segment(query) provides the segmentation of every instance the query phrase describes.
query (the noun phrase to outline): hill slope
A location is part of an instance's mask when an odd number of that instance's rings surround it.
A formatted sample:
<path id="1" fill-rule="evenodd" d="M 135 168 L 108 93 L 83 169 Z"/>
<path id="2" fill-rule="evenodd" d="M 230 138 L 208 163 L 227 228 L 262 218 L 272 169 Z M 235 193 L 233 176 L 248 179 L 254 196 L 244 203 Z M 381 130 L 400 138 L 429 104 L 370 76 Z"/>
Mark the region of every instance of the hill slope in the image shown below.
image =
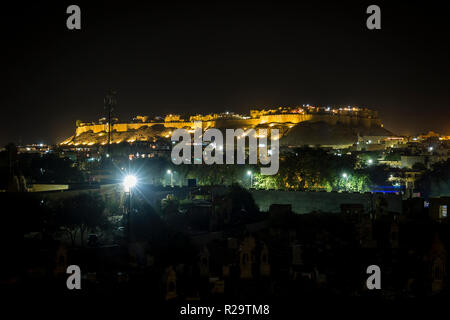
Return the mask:
<path id="1" fill-rule="evenodd" d="M 301 146 L 302 145 L 339 145 L 352 144 L 358 142 L 358 134 L 362 136 L 393 136 L 393 133 L 381 127 L 373 127 L 369 128 L 361 127 L 347 126 L 339 124 L 335 125 L 331 125 L 324 122 L 314 122 L 306 121 L 298 124 L 291 128 L 280 141 L 281 145 Z"/>

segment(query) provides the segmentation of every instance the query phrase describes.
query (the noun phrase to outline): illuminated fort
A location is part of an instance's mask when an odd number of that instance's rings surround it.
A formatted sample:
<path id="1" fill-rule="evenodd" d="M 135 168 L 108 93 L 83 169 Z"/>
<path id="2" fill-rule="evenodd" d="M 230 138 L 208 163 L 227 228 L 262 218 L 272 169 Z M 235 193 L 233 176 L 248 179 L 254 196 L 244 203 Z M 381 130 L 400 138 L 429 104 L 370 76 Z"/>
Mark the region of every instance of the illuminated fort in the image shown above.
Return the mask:
<path id="1" fill-rule="evenodd" d="M 123 123 L 114 118 L 111 122 L 111 144 L 118 144 L 124 142 L 132 143 L 136 141 L 155 141 L 159 139 L 170 138 L 172 131 L 178 128 L 184 128 L 188 130 L 193 130 L 195 121 L 202 121 L 203 129 L 214 128 L 222 129 L 229 128 L 241 128 L 245 130 L 252 128 L 266 128 L 271 127 L 278 128 L 282 137 L 287 136 L 298 126 L 305 123 L 324 123 L 330 126 L 342 126 L 352 128 L 357 128 L 361 131 L 372 131 L 383 127 L 376 111 L 365 108 L 347 106 L 343 107 L 319 107 L 307 105 L 293 107 L 283 107 L 267 109 L 251 109 L 249 115 L 242 115 L 230 112 L 219 113 L 204 115 L 192 115 L 184 118 L 179 115 L 169 114 L 162 118 L 157 117 L 153 119 L 146 116 L 137 116 L 130 122 Z M 62 142 L 61 145 L 69 146 L 98 145 L 104 145 L 108 143 L 110 127 L 106 118 L 102 118 L 98 122 L 86 123 L 77 121 L 75 134 Z"/>

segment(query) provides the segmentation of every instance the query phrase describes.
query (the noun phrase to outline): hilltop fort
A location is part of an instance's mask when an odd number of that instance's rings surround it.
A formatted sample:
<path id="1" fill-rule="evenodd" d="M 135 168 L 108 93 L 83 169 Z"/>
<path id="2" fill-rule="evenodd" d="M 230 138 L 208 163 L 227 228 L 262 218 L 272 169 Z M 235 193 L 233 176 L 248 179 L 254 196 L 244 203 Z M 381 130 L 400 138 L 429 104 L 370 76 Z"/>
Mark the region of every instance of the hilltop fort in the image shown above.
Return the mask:
<path id="1" fill-rule="evenodd" d="M 77 120 L 75 134 L 59 144 L 65 146 L 82 146 L 103 145 L 108 144 L 109 136 L 108 128 L 111 128 L 111 144 L 119 144 L 123 142 L 132 143 L 138 141 L 155 141 L 159 139 L 170 139 L 173 130 L 179 128 L 193 130 L 195 121 L 202 121 L 203 129 L 214 128 L 224 129 L 231 128 L 241 128 L 245 130 L 252 128 L 269 128 L 274 127 L 279 129 L 281 137 L 280 144 L 297 145 L 295 144 L 343 145 L 356 143 L 361 136 L 371 136 L 380 138 L 394 136 L 390 131 L 384 129 L 377 111 L 365 108 L 347 106 L 343 107 L 319 107 L 307 105 L 292 107 L 282 107 L 266 109 L 251 109 L 248 115 L 242 115 L 231 112 L 217 113 L 205 115 L 198 114 L 184 117 L 176 114 L 169 114 L 164 117 L 149 118 L 148 116 L 137 116 L 130 122 L 121 122 L 116 118 L 112 118 L 110 127 L 107 119 L 103 118 L 96 122 L 85 123 Z"/>

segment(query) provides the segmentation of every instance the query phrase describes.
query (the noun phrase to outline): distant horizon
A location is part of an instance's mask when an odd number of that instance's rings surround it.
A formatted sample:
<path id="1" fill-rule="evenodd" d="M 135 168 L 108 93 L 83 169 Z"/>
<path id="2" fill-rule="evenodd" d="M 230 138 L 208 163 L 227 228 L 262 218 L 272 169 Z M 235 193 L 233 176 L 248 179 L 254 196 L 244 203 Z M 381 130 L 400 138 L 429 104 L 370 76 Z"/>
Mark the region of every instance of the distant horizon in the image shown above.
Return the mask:
<path id="1" fill-rule="evenodd" d="M 204 116 L 212 114 L 224 114 L 228 112 L 232 114 L 243 115 L 250 115 L 250 110 L 270 110 L 282 107 L 288 108 L 303 107 L 313 107 L 323 109 L 330 107 L 333 109 L 341 108 L 345 110 L 350 105 L 337 105 L 329 104 L 325 106 L 324 105 L 302 104 L 294 104 L 296 105 L 270 106 L 254 106 L 248 107 L 248 112 L 236 112 L 229 108 L 220 112 L 200 113 L 194 111 L 188 112 L 181 112 L 177 113 L 173 112 L 146 114 L 142 113 L 126 117 L 121 117 L 116 114 L 112 113 L 112 117 L 118 119 L 118 123 L 130 123 L 137 116 L 147 117 L 154 122 L 153 120 L 157 117 L 164 117 L 168 115 L 181 115 L 181 120 L 188 121 L 190 120 L 182 117 L 185 116 L 202 115 Z M 85 124 L 93 123 L 98 124 L 100 119 L 107 118 L 107 114 L 100 114 L 97 118 L 92 120 L 84 119 L 77 119 L 73 124 L 72 133 L 57 141 L 55 137 L 53 141 L 42 141 L 24 142 L 20 143 L 17 141 L 10 141 L 0 146 L 3 147 L 9 143 L 13 143 L 18 146 L 33 145 L 37 145 L 41 144 L 48 145 L 59 145 L 63 140 L 72 135 L 76 128 L 76 121 L 80 121 Z M 350 108 L 366 109 L 378 112 L 379 118 L 383 127 L 397 136 L 410 137 L 429 134 L 428 133 L 433 132 L 443 136 L 450 135 L 433 129 L 425 131 L 412 133 L 413 134 L 404 133 L 400 133 L 397 131 L 385 126 L 378 110 L 370 106 L 358 106 L 354 105 Z M 129 118 L 128 122 L 125 118 Z M 304 122 L 310 121 L 308 120 Z"/>
<path id="2" fill-rule="evenodd" d="M 41 139 L 30 141 L 33 139 L 29 139 L 29 141 L 19 140 L 20 138 L 14 141 L 14 140 L 3 139 L 2 143 L 0 147 L 5 147 L 7 144 L 12 143 L 18 146 L 21 145 L 37 145 L 41 144 L 50 145 L 56 145 L 68 137 L 72 135 L 76 128 L 75 121 L 83 119 L 77 119 L 73 121 L 73 124 L 67 135 L 58 135 L 58 137 L 53 137 L 49 139 Z M 412 132 L 408 130 L 399 131 L 388 126 L 383 123 L 383 118 L 379 117 L 382 121 L 384 128 L 392 132 L 395 136 L 411 137 L 428 134 L 428 133 L 433 132 L 443 136 L 447 136 L 450 135 L 450 130 L 446 132 L 442 132 L 438 130 L 432 128 L 421 131 Z M 122 117 L 113 116 L 119 119 L 119 123 L 129 123 Z M 85 122 L 94 122 L 98 121 L 101 117 L 98 118 L 90 121 L 85 119 Z M 131 120 L 134 116 L 143 115 L 145 114 L 135 114 L 137 115 L 127 117 Z M 154 117 L 159 116 L 155 114 Z"/>

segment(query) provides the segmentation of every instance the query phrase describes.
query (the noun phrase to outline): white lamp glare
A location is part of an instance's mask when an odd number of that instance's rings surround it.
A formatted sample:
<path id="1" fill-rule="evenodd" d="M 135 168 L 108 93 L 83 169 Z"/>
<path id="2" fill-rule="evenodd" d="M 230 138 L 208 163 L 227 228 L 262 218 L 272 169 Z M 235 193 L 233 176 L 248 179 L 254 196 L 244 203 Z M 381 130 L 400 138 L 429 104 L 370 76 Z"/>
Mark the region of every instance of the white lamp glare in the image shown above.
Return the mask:
<path id="1" fill-rule="evenodd" d="M 124 185 L 127 189 L 133 188 L 137 183 L 137 178 L 133 175 L 127 175 L 124 179 L 123 183 Z"/>

